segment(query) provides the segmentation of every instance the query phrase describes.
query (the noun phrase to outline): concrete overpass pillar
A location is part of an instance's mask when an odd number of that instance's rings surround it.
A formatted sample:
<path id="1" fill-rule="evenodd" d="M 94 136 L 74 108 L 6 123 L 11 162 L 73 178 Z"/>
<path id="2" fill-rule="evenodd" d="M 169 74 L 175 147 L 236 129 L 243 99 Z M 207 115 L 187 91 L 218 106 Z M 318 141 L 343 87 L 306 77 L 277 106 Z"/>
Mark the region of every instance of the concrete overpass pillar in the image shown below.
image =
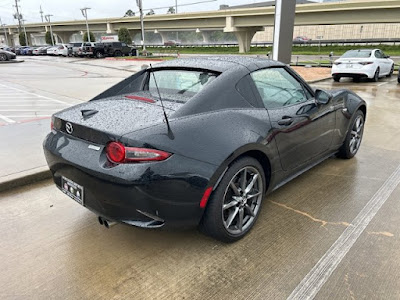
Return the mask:
<path id="1" fill-rule="evenodd" d="M 115 31 L 113 25 L 113 23 L 112 25 L 109 21 L 107 24 L 107 28 L 106 33 L 109 34 L 115 33 Z"/>
<path id="2" fill-rule="evenodd" d="M 73 33 L 71 32 L 59 32 L 55 33 L 57 36 L 57 38 L 61 39 L 61 43 L 62 43 L 66 44 L 70 42 L 70 39 Z M 54 34 L 54 31 L 53 32 Z"/>
<path id="3" fill-rule="evenodd" d="M 159 33 L 161 36 L 162 40 L 162 44 L 163 44 L 169 40 L 168 37 L 167 32 L 163 32 L 159 31 Z"/>
<path id="4" fill-rule="evenodd" d="M 240 27 L 240 28 L 235 26 L 235 21 L 234 17 L 230 16 L 226 16 L 226 25 L 224 29 L 224 32 L 233 32 L 236 36 L 238 40 L 239 46 L 239 53 L 245 53 L 249 51 L 250 51 L 251 41 L 254 35 L 257 31 L 262 31 L 264 27 Z"/>
<path id="5" fill-rule="evenodd" d="M 295 18 L 296 0 L 276 0 L 275 5 L 275 22 L 274 29 L 273 52 L 273 59 L 279 61 L 289 64 L 291 61 L 291 59 L 293 40 L 294 22 Z"/>
<path id="6" fill-rule="evenodd" d="M 211 31 L 201 31 L 201 32 L 203 39 L 203 43 L 206 44 L 210 44 Z"/>

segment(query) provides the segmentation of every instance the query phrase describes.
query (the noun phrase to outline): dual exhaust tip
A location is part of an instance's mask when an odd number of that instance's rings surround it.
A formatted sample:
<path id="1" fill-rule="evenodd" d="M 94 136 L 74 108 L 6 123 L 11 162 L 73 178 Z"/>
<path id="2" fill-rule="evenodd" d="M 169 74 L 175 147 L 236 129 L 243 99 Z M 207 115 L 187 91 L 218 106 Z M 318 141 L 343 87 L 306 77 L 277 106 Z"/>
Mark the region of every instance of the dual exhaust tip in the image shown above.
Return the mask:
<path id="1" fill-rule="evenodd" d="M 110 221 L 100 216 L 99 215 L 98 220 L 100 225 L 103 225 L 108 229 L 113 226 L 117 224 L 117 222 Z"/>

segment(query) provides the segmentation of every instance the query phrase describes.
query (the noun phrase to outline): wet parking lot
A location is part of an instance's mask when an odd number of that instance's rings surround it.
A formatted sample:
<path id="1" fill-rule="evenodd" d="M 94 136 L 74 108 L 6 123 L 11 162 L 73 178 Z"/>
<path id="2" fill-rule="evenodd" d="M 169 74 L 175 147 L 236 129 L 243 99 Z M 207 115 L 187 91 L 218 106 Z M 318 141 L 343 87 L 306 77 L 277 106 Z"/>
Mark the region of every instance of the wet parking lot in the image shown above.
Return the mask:
<path id="1" fill-rule="evenodd" d="M 147 230 L 121 225 L 107 229 L 99 225 L 96 216 L 57 190 L 50 180 L 0 193 L 1 242 L 0 247 L 0 299 L 270 299 L 306 299 L 310 297 L 321 299 L 400 299 L 400 187 L 398 183 L 400 179 L 400 87 L 394 77 L 381 79 L 378 83 L 368 82 L 355 83 L 344 79 L 339 84 L 329 80 L 313 85 L 325 89 L 351 88 L 367 101 L 368 109 L 363 145 L 353 160 L 329 159 L 279 189 L 264 199 L 261 215 L 251 233 L 235 244 L 224 244 L 202 235 L 194 229 L 176 230 Z M 92 66 L 83 66 L 90 77 L 92 72 L 99 74 L 114 72 L 115 82 L 126 71 L 102 71 Z M 15 87 L 16 81 L 11 78 L 1 84 Z M 23 91 L 32 91 L 35 82 L 30 81 L 27 89 L 19 87 Z M 69 74 L 76 71 L 59 65 Z M 48 88 L 45 93 L 58 93 Z"/>

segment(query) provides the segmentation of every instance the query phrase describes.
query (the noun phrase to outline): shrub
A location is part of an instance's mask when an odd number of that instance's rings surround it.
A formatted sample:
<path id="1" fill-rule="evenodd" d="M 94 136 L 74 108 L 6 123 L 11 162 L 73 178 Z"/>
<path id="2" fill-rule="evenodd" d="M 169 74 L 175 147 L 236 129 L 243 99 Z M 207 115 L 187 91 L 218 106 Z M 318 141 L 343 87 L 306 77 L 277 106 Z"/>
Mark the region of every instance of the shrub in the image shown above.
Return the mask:
<path id="1" fill-rule="evenodd" d="M 118 37 L 119 41 L 127 44 L 130 45 L 132 44 L 132 39 L 131 37 L 128 29 L 124 27 L 121 27 L 118 32 Z"/>

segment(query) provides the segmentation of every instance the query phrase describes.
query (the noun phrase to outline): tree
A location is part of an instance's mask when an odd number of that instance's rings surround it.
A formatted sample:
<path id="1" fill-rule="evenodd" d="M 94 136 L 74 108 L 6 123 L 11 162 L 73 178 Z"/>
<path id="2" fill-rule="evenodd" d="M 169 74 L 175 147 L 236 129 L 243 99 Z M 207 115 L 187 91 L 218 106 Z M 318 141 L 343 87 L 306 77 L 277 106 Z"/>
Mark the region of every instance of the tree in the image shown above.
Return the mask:
<path id="1" fill-rule="evenodd" d="M 176 12 L 174 7 L 169 7 L 168 12 L 167 10 L 167 14 L 175 14 Z"/>
<path id="2" fill-rule="evenodd" d="M 26 46 L 27 44 L 26 45 L 26 40 L 25 33 L 24 32 L 20 32 L 19 35 L 19 42 L 21 46 Z"/>
<path id="3" fill-rule="evenodd" d="M 132 44 L 132 39 L 131 37 L 128 29 L 124 27 L 121 27 L 118 32 L 118 37 L 119 41 L 127 44 L 130 45 Z"/>
<path id="4" fill-rule="evenodd" d="M 51 33 L 52 32 L 48 31 L 45 33 L 45 40 L 46 44 L 52 45 L 52 42 Z"/>
<path id="5" fill-rule="evenodd" d="M 151 10 L 145 15 L 155 15 L 155 13 L 153 9 L 149 9 Z"/>
<path id="6" fill-rule="evenodd" d="M 135 16 L 135 12 L 134 12 L 130 9 L 128 10 L 127 10 L 124 16 L 125 17 L 130 17 Z"/>
<path id="7" fill-rule="evenodd" d="M 90 36 L 90 40 L 91 42 L 95 42 L 95 37 L 93 33 L 91 32 L 89 32 Z M 83 42 L 88 42 L 88 35 L 86 31 L 83 36 Z"/>

